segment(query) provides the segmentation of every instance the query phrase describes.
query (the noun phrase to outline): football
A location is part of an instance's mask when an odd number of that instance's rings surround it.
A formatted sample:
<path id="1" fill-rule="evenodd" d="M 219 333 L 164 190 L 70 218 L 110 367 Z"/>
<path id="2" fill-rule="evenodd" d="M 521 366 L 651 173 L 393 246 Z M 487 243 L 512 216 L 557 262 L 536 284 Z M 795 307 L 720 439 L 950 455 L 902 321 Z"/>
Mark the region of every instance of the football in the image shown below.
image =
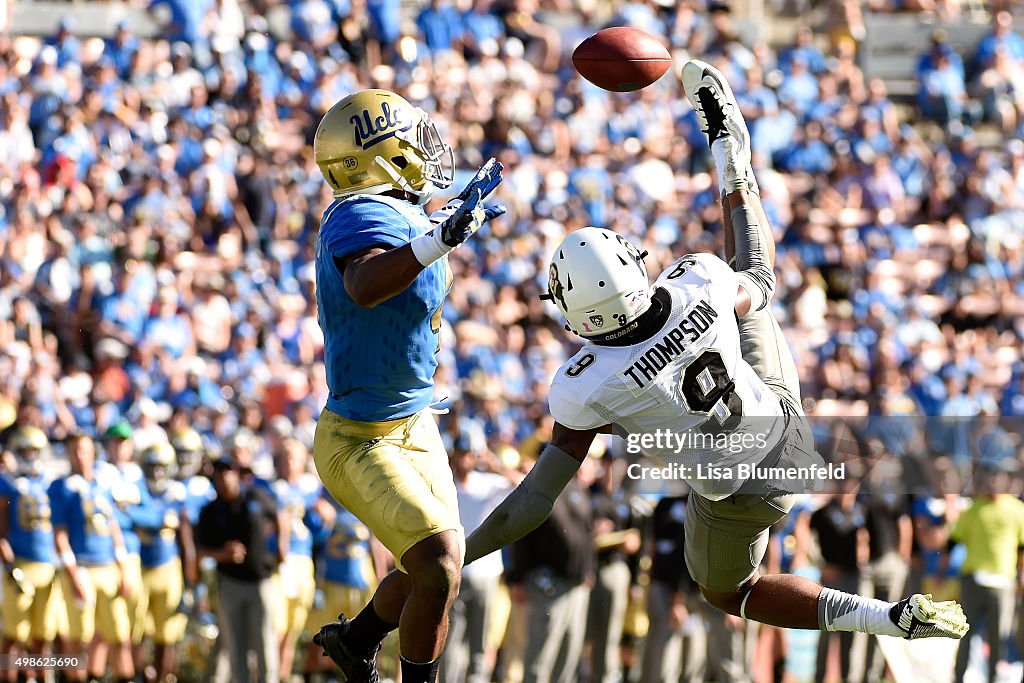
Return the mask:
<path id="1" fill-rule="evenodd" d="M 661 39 L 635 28 L 621 26 L 603 29 L 584 40 L 573 52 L 572 59 L 575 68 L 587 80 L 603 89 L 615 92 L 627 92 L 641 89 L 658 80 L 670 67 L 672 59 Z"/>

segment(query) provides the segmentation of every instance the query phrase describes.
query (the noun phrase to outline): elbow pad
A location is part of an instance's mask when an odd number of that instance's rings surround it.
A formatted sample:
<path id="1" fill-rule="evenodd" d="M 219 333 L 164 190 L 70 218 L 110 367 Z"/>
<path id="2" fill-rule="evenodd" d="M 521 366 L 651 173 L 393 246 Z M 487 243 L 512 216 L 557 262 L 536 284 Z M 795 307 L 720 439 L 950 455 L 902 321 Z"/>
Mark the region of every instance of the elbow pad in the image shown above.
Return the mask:
<path id="1" fill-rule="evenodd" d="M 550 514 L 555 500 L 575 475 L 581 463 L 570 455 L 555 446 L 548 445 L 541 454 L 532 470 L 466 540 L 466 555 L 463 564 L 468 564 L 501 548 L 508 544 L 525 536 L 539 526 Z"/>

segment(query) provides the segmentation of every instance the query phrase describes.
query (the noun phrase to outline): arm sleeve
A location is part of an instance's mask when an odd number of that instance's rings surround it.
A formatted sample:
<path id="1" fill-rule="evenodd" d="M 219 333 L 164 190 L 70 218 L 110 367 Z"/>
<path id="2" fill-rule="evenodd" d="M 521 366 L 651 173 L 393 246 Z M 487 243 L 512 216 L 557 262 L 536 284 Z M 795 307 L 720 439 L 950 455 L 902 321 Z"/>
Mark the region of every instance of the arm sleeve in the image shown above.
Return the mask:
<path id="1" fill-rule="evenodd" d="M 395 209 L 382 202 L 367 198 L 347 200 L 325 214 L 321 238 L 329 252 L 335 258 L 342 258 L 376 245 L 385 245 L 393 247 L 403 246 L 409 242 L 412 236 L 410 223 Z"/>
<path id="2" fill-rule="evenodd" d="M 739 285 L 746 290 L 752 301 L 747 315 L 765 308 L 773 296 L 776 282 L 773 268 L 768 258 L 766 239 L 756 213 L 752 207 L 744 205 L 734 209 L 731 214 L 732 227 L 735 239 L 736 254 L 734 267 L 738 274 Z"/>
<path id="3" fill-rule="evenodd" d="M 581 463 L 564 451 L 549 444 L 541 454 L 533 468 L 519 484 L 466 540 L 466 555 L 464 564 L 468 564 L 495 551 L 508 544 L 523 537 L 536 528 L 550 515 L 555 500 L 575 475 Z"/>

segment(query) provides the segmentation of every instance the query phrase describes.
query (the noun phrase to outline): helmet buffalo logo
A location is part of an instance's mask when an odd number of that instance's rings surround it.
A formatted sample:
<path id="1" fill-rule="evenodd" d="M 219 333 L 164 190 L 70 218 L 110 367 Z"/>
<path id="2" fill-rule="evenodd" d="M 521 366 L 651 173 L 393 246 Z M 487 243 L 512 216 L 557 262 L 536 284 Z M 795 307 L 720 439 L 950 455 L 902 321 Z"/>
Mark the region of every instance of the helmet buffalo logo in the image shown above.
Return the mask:
<path id="1" fill-rule="evenodd" d="M 603 327 L 604 323 L 604 319 L 603 315 L 599 314 L 589 315 L 589 320 L 597 327 Z"/>
<path id="2" fill-rule="evenodd" d="M 412 120 L 403 108 L 392 109 L 388 102 L 381 102 L 381 115 L 373 117 L 369 110 L 364 109 L 361 113 L 350 117 L 350 122 L 354 127 L 354 142 L 355 146 L 365 150 L 387 139 L 394 137 L 397 133 L 410 130 L 413 125 Z"/>
<path id="3" fill-rule="evenodd" d="M 552 263 L 549 269 L 549 289 L 551 296 L 559 302 L 564 311 L 567 307 L 564 297 L 564 289 L 558 277 L 558 270 L 556 265 Z"/>

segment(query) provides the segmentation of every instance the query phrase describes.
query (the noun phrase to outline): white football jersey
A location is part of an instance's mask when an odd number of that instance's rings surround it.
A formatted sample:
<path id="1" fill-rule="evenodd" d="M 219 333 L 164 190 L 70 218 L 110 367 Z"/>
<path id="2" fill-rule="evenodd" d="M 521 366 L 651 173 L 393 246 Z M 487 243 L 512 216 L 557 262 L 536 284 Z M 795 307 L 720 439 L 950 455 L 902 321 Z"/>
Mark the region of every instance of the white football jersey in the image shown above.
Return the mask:
<path id="1" fill-rule="evenodd" d="M 707 252 L 683 256 L 660 275 L 654 286 L 664 288 L 671 297 L 671 313 L 661 330 L 642 343 L 628 346 L 608 346 L 588 343 L 556 372 L 549 395 L 550 412 L 557 422 L 572 429 L 586 430 L 612 424 L 624 439 L 633 434 L 633 440 L 647 455 L 680 465 L 679 470 L 697 493 L 714 500 L 733 494 L 744 482 L 735 480 L 716 480 L 698 475 L 698 467 L 733 468 L 740 463 L 759 464 L 783 437 L 784 419 L 779 399 L 742 357 L 738 325 L 734 310 L 738 286 L 737 274 L 721 259 Z M 662 438 L 640 437 L 670 432 L 679 436 Z"/>

